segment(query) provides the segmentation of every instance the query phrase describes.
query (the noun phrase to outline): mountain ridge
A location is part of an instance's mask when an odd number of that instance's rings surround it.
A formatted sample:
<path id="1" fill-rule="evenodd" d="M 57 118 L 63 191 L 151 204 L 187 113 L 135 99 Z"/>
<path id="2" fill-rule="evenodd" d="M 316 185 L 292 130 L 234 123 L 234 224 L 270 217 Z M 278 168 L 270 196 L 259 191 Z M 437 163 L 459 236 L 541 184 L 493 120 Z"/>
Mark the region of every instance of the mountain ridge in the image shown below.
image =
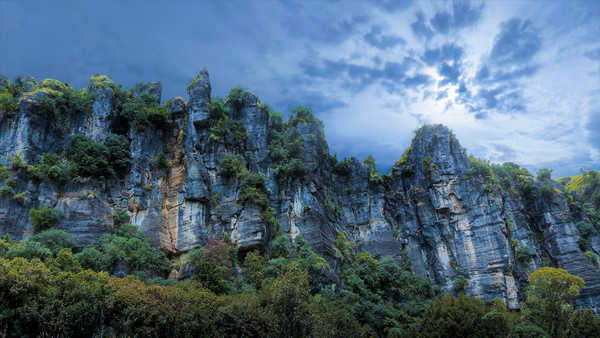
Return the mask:
<path id="1" fill-rule="evenodd" d="M 45 206 L 60 209 L 64 215 L 56 226 L 73 233 L 80 245 L 86 245 L 110 230 L 117 210 L 127 210 L 132 221 L 164 251 L 176 256 L 207 243 L 209 238 L 229 238 L 243 253 L 266 246 L 276 233 L 286 234 L 292 241 L 301 234 L 314 250 L 331 260 L 337 259 L 332 246 L 339 232 L 344 233 L 355 246 L 378 256 L 388 256 L 400 263 L 409 261 L 416 274 L 428 277 L 450 294 L 454 292 L 456 280 L 466 279 L 465 293 L 488 300 L 499 297 L 512 309 L 519 309 L 528 274 L 545 265 L 557 266 L 583 278 L 587 284 L 577 302 L 596 310 L 600 300 L 600 274 L 590 254 L 600 254 L 600 234 L 594 226 L 583 234 L 577 223 L 593 221 L 559 183 L 545 176 L 537 179 L 513 163 L 494 166 L 470 157 L 447 126 L 429 124 L 417 130 L 409 148 L 386 176 L 377 173 L 374 161 L 338 160 L 330 154 L 321 123 L 307 108 L 295 108 L 287 122 L 255 96 L 241 88 L 234 88 L 225 100 L 212 98 L 208 71 L 202 69 L 187 88 L 189 102 L 178 97 L 161 104 L 161 83 L 140 85 L 127 92 L 106 76 L 92 76 L 89 87 L 78 91 L 56 80 L 12 82 L 0 79 L 0 91 L 4 87 L 0 131 L 0 150 L 8 179 L 13 179 L 14 194 L 0 197 L 0 233 L 22 240 L 35 231 L 28 210 Z M 46 165 L 44 154 L 56 154 L 57 160 Z"/>

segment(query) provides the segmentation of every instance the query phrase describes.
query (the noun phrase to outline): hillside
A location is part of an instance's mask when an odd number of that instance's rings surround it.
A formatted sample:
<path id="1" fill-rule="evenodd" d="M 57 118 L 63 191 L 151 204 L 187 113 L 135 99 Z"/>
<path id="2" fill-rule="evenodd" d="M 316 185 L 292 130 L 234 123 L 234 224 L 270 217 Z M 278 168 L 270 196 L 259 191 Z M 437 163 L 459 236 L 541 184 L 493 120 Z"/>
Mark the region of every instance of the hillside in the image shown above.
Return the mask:
<path id="1" fill-rule="evenodd" d="M 488 301 L 498 298 L 511 310 L 521 310 L 529 275 L 543 267 L 560 267 L 586 282 L 576 302 L 597 311 L 600 301 L 600 225 L 597 175 L 592 172 L 553 182 L 549 172 L 541 171 L 537 178 L 514 163 L 496 165 L 470 157 L 450 129 L 441 125 L 427 125 L 417 130 L 410 146 L 386 176 L 378 173 L 374 160 L 338 159 L 330 153 L 321 123 L 307 107 L 294 108 L 287 121 L 248 91 L 235 87 L 224 100 L 212 97 L 208 71 L 202 69 L 187 88 L 188 102 L 179 96 L 161 104 L 161 83 L 141 84 L 127 91 L 106 76 L 92 76 L 88 87 L 78 91 L 56 80 L 0 81 L 0 164 L 0 232 L 19 242 L 47 228 L 65 230 L 75 238 L 74 251 L 94 244 L 119 229 L 119 224 L 132 223 L 165 256 L 172 260 L 153 272 L 152 277 L 184 279 L 194 274 L 184 262 L 193 251 L 212 243 L 231 243 L 241 263 L 254 250 L 265 254 L 273 251 L 274 244 L 303 248 L 322 258 L 310 266 L 329 266 L 318 283 L 340 288 L 340 269 L 346 256 L 343 243 L 353 252 L 365 251 L 377 259 L 391 258 L 398 266 L 409 266 L 417 278 L 424 277 L 446 294 L 462 293 Z M 117 275 L 128 275 L 138 270 L 132 262 L 119 258 L 102 269 Z"/>

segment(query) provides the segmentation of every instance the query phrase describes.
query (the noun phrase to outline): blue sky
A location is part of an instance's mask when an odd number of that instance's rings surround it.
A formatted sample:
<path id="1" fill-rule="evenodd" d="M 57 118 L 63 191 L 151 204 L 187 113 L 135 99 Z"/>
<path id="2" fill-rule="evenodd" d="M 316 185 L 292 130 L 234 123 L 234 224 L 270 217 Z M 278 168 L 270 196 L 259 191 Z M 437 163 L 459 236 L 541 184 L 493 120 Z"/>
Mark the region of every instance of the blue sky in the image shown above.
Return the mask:
<path id="1" fill-rule="evenodd" d="M 0 73 L 8 76 L 31 75 L 39 79 L 49 77 L 68 82 L 77 87 L 85 86 L 90 75 L 103 72 L 129 87 L 139 81 L 161 81 L 164 87 L 163 98 L 186 96 L 184 88 L 200 67 L 206 67 L 210 73 L 215 95 L 224 96 L 232 86 L 243 85 L 284 114 L 296 104 L 309 105 L 324 123 L 331 150 L 341 157 L 375 155 L 379 168 L 389 168 L 409 144 L 414 130 L 424 123 L 442 123 L 450 127 L 471 154 L 496 162 L 514 161 L 534 171 L 541 167 L 552 167 L 556 176 L 577 174 L 582 167 L 600 169 L 600 13 L 600 1 L 412 1 L 408 0 L 320 1 L 95 1 L 40 1 L 0 0 Z"/>

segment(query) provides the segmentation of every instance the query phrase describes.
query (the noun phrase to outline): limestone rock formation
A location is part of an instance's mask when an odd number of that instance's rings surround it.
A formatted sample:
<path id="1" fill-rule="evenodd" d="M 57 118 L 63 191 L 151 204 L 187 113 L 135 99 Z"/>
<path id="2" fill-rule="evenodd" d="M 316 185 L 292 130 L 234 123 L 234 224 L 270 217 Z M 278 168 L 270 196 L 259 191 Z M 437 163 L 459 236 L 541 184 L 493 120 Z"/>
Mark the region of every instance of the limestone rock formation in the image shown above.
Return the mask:
<path id="1" fill-rule="evenodd" d="M 0 232 L 21 240 L 34 232 L 27 212 L 41 206 L 58 207 L 65 214 L 57 226 L 72 232 L 83 247 L 110 230 L 115 209 L 127 210 L 133 222 L 164 251 L 176 256 L 204 244 L 211 238 L 229 238 L 242 252 L 266 246 L 278 228 L 292 240 L 301 235 L 318 252 L 331 260 L 336 259 L 332 247 L 339 232 L 344 232 L 357 248 L 382 256 L 390 256 L 399 262 L 409 261 L 416 273 L 428 277 L 447 292 L 455 292 L 456 280 L 466 280 L 465 293 L 486 299 L 501 298 L 513 309 L 519 309 L 528 274 L 549 262 L 583 278 L 587 285 L 578 301 L 595 309 L 600 303 L 600 272 L 586 257 L 578 244 L 581 236 L 574 224 L 587 216 L 570 210 L 569 203 L 558 185 L 549 198 L 531 198 L 514 188 L 521 184 L 540 185 L 531 177 L 513 177 L 500 184 L 474 172 L 471 161 L 451 131 L 442 125 L 428 125 L 418 130 L 410 147 L 388 175 L 381 175 L 354 159 L 336 162 L 330 155 L 320 122 L 302 112 L 294 113 L 285 127 L 255 95 L 241 91 L 223 101 L 212 100 L 208 71 L 202 69 L 187 89 L 188 103 L 179 97 L 168 101 L 168 126 L 162 129 L 151 123 L 144 129 L 131 122 L 123 134 L 128 140 L 132 162 L 122 179 L 106 176 L 104 180 L 79 177 L 61 185 L 49 179 L 32 180 L 27 173 L 27 166 L 39 163 L 44 153 L 62 154 L 67 148 L 70 135 L 83 134 L 101 144 L 115 131 L 120 97 L 109 77 L 93 77 L 88 90 L 94 102 L 89 109 L 76 114 L 69 112 L 58 121 L 36 113 L 38 101 L 51 91 L 42 88 L 21 97 L 18 111 L 11 117 L 4 116 L 0 125 L 0 161 L 17 181 L 15 191 L 23 194 L 21 200 L 11 196 L 0 196 Z M 220 170 L 223 159 L 234 154 L 249 175 L 224 175 Z M 289 143 L 298 141 L 301 145 L 294 154 L 278 154 L 274 146 L 278 137 Z M 160 103 L 161 84 L 151 83 L 130 95 L 148 94 Z M 593 253 L 600 253 L 600 236 L 594 229 L 589 239 Z M 251 173 L 261 173 L 264 183 L 252 181 Z M 14 166 L 15 156 L 20 157 L 25 164 Z M 7 86 L 7 80 L 0 76 L 0 86 Z M 302 168 L 285 167 L 302 162 Z M 264 193 L 266 202 L 256 198 Z"/>

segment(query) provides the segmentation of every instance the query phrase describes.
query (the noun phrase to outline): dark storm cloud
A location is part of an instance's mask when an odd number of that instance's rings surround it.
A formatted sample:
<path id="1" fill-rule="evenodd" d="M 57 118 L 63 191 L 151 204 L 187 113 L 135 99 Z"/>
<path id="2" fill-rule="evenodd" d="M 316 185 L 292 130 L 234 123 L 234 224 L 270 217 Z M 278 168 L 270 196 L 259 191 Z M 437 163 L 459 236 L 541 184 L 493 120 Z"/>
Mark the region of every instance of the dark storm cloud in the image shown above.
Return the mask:
<path id="1" fill-rule="evenodd" d="M 371 29 L 368 33 L 364 35 L 365 41 L 372 46 L 378 49 L 383 50 L 394 47 L 398 45 L 403 45 L 407 42 L 402 38 L 398 36 L 394 35 L 389 35 L 383 34 L 381 26 L 375 25 Z"/>
<path id="2" fill-rule="evenodd" d="M 436 33 L 445 35 L 467 27 L 475 25 L 480 19 L 484 7 L 483 3 L 477 6 L 468 0 L 453 0 L 451 10 L 444 10 L 436 12 L 427 24 L 424 12 L 417 12 L 417 20 L 410 25 L 415 35 L 421 37 L 430 38 Z"/>

